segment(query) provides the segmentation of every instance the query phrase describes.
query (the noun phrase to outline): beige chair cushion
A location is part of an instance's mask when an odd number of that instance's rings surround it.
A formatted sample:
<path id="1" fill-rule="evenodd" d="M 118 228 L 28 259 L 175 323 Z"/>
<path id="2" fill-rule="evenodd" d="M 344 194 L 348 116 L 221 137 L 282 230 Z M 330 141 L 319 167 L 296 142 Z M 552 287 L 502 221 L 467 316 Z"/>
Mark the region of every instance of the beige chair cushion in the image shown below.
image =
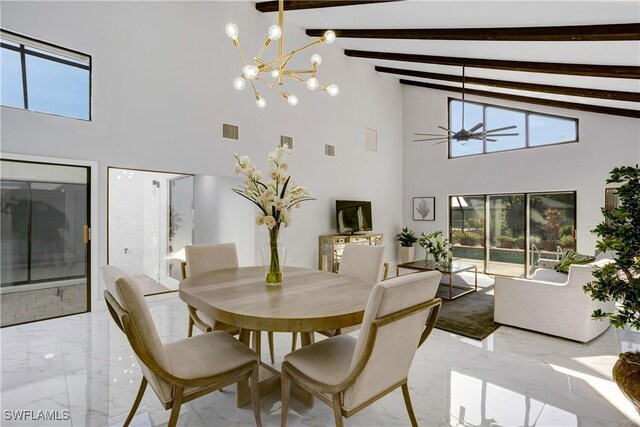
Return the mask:
<path id="1" fill-rule="evenodd" d="M 185 246 L 185 252 L 187 276 L 213 271 L 230 268 L 235 268 L 239 267 L 235 243 L 223 243 L 221 244 L 197 245 L 189 245 Z"/>
<path id="2" fill-rule="evenodd" d="M 178 377 L 188 379 L 203 378 L 221 374 L 249 363 L 257 358 L 257 354 L 227 333 L 220 331 L 214 331 L 207 334 L 203 334 L 166 344 L 164 348 L 171 367 L 170 373 Z"/>
<path id="3" fill-rule="evenodd" d="M 385 252 L 386 250 L 384 246 L 366 245 L 352 243 L 345 245 L 342 255 L 339 267 L 338 274 L 361 278 L 372 284 L 377 283 L 382 280 L 385 258 Z"/>
<path id="4" fill-rule="evenodd" d="M 349 375 L 351 361 L 356 346 L 357 340 L 351 336 L 345 335 L 339 335 L 302 348 L 285 356 L 285 360 L 309 377 L 326 384 L 336 385 L 343 381 Z"/>
<path id="5" fill-rule="evenodd" d="M 343 396 L 344 409 L 350 410 L 403 380 L 407 377 L 413 359 L 430 310 L 425 310 L 386 325 L 378 329 L 377 339 L 368 363 L 353 385 L 346 389 Z M 380 283 L 375 286 L 368 301 L 359 337 L 351 363 L 350 370 L 355 368 L 365 349 L 367 335 L 374 320 L 433 299 L 440 283 L 441 273 L 435 271 L 400 276 Z"/>
<path id="6" fill-rule="evenodd" d="M 162 368 L 168 372 L 171 372 L 171 366 L 163 345 L 159 336 L 152 317 L 139 285 L 138 281 L 135 277 L 125 276 L 120 278 L 116 282 L 116 290 L 122 298 L 122 308 L 129 313 L 136 333 L 142 344 L 146 353 Z M 171 387 L 168 383 L 156 376 L 154 372 L 141 363 L 145 376 L 160 399 L 164 401 L 171 401 Z"/>

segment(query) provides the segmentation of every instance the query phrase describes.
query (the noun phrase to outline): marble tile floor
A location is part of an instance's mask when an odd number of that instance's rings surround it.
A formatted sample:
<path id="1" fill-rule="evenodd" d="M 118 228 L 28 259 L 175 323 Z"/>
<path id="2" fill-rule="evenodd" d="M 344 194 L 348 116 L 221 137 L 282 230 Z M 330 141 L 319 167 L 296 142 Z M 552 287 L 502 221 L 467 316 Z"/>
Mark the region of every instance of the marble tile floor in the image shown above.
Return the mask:
<path id="1" fill-rule="evenodd" d="M 482 342 L 436 330 L 419 350 L 412 366 L 409 381 L 415 411 L 421 426 L 640 426 L 640 418 L 612 381 L 610 372 L 619 352 L 631 349 L 640 350 L 640 334 L 611 328 L 599 338 L 586 345 L 503 326 Z M 124 336 L 114 324 L 105 310 L 62 318 L 0 329 L 1 373 L 0 424 L 4 426 L 122 426 L 138 389 L 141 372 Z M 252 411 L 247 407 L 239 409 L 235 407 L 235 387 L 229 387 L 223 391 L 199 398 L 184 405 L 178 424 L 182 426 L 253 426 Z M 186 337 L 188 311 L 175 293 L 148 298 L 162 340 L 166 342 Z M 346 426 L 407 426 L 409 422 L 400 391 L 395 391 L 346 421 Z M 334 423 L 331 409 L 320 402 L 309 408 L 294 400 L 289 411 L 289 426 L 330 426 Z M 162 408 L 153 392 L 148 388 L 132 426 L 160 426 L 168 424 L 169 412 Z M 69 418 L 58 421 L 21 421 L 7 419 L 7 410 L 68 411 Z M 264 426 L 279 426 L 280 410 L 279 395 L 262 398 L 262 417 Z M 290 347 L 290 334 L 276 334 L 277 366 Z M 269 359 L 265 348 L 262 359 Z"/>

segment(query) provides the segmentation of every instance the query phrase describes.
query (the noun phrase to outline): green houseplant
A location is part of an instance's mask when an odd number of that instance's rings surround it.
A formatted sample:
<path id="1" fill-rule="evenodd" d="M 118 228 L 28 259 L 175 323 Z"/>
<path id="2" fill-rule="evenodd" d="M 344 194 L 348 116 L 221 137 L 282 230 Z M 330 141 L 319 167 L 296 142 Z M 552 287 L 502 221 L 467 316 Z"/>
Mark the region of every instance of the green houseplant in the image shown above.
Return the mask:
<path id="1" fill-rule="evenodd" d="M 418 239 L 415 235 L 414 231 L 408 228 L 409 227 L 404 227 L 399 234 L 396 235 L 397 239 L 400 243 L 400 253 L 401 263 L 405 263 L 412 262 L 414 258 L 414 253 L 415 249 L 413 245 Z"/>
<path id="2" fill-rule="evenodd" d="M 617 312 L 607 313 L 597 310 L 592 314 L 594 319 L 606 318 L 618 329 L 626 326 L 640 331 L 640 170 L 637 165 L 613 168 L 607 183 L 619 184 L 617 191 L 620 205 L 609 210 L 602 208 L 604 219 L 593 231 L 599 238 L 596 246 L 599 251 L 608 251 L 614 254 L 611 262 L 593 272 L 595 279 L 583 288 L 596 301 L 616 301 L 620 304 Z M 621 355 L 613 370 L 613 376 L 621 389 L 640 413 L 640 353 L 634 352 L 621 353 Z"/>

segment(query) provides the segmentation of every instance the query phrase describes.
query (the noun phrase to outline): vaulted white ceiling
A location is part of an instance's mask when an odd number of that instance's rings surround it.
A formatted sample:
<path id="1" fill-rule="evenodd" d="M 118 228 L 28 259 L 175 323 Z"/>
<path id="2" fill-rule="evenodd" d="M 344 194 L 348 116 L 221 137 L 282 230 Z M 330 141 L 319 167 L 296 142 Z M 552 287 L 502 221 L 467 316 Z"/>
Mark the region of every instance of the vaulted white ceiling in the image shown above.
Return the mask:
<path id="1" fill-rule="evenodd" d="M 640 0 L 582 1 L 451 1 L 407 0 L 405 1 L 285 11 L 285 20 L 306 29 L 414 29 L 469 28 L 535 27 L 640 23 Z M 626 41 L 477 41 L 344 38 L 337 37 L 336 45 L 350 50 L 481 59 L 637 67 L 637 78 L 611 78 L 466 67 L 466 76 L 472 77 L 560 86 L 630 92 L 640 95 L 640 33 L 634 40 Z M 598 105 L 640 111 L 640 102 L 624 101 L 510 89 L 466 83 L 466 88 L 593 105 Z M 447 74 L 461 76 L 461 66 L 456 66 L 362 58 L 377 66 Z M 397 76 L 402 79 L 461 88 L 461 83 L 406 76 Z"/>

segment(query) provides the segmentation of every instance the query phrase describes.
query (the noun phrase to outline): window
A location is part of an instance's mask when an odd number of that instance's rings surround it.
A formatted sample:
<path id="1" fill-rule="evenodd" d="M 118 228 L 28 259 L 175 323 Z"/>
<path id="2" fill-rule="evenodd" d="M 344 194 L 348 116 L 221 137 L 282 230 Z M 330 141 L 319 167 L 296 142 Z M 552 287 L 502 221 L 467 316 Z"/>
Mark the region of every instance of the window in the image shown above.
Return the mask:
<path id="1" fill-rule="evenodd" d="M 496 133 L 519 133 L 517 135 L 494 138 L 488 137 L 466 141 L 450 140 L 449 149 L 449 157 L 451 158 L 528 148 L 578 141 L 578 120 L 576 119 L 543 114 L 479 103 L 464 101 L 465 128 L 468 129 L 482 123 L 481 129 L 487 130 L 498 129 L 513 125 L 518 128 Z M 449 98 L 449 129 L 455 132 L 462 129 L 462 108 L 463 104 L 460 100 Z"/>
<path id="2" fill-rule="evenodd" d="M 27 38 L 2 30 L 0 34 L 1 58 L 1 105 L 86 120 L 91 118 L 90 100 L 91 94 L 91 60 L 90 56 Z"/>

